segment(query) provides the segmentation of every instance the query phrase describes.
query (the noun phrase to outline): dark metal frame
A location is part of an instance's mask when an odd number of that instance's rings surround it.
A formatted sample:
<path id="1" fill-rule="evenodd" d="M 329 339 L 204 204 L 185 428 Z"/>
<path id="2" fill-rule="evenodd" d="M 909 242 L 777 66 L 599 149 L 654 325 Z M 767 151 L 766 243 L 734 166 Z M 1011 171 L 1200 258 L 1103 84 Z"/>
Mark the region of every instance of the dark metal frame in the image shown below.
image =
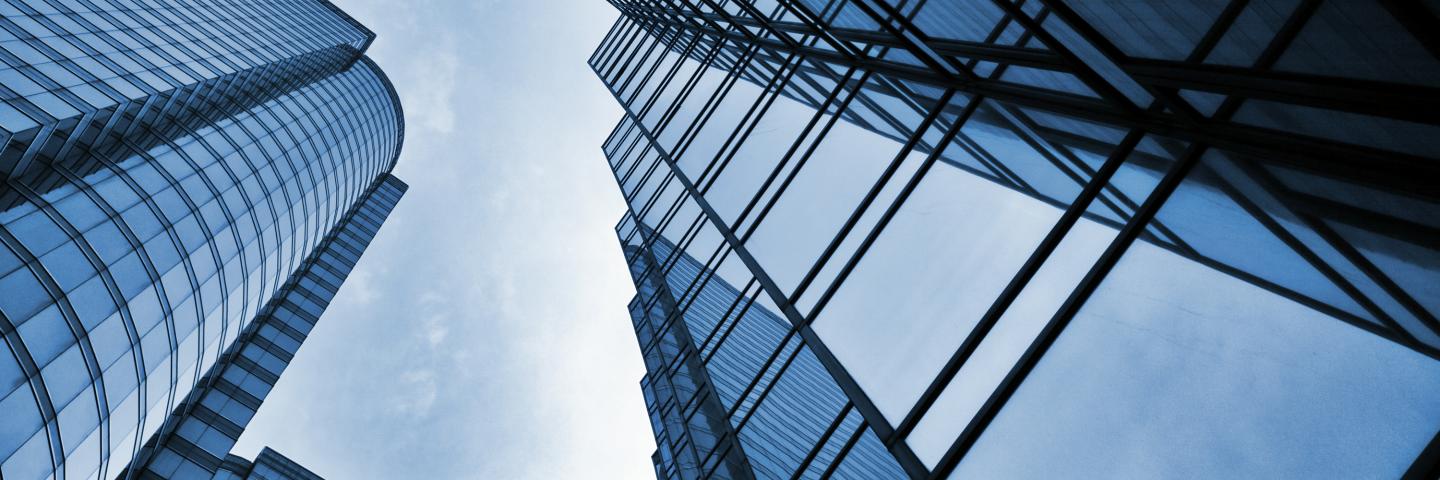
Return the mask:
<path id="1" fill-rule="evenodd" d="M 1430 227 L 1293 190 L 1269 173 L 1275 168 L 1314 172 L 1405 196 L 1434 200 L 1433 179 L 1440 178 L 1440 162 L 1420 156 L 1238 123 L 1229 119 L 1249 100 L 1277 102 L 1440 126 L 1440 88 L 1278 71 L 1270 69 L 1321 5 L 1321 0 L 1302 0 L 1251 68 L 1221 66 L 1202 63 L 1250 3 L 1234 0 L 1223 9 L 1184 61 L 1135 58 L 1125 54 L 1062 0 L 991 0 L 1004 13 L 986 42 L 932 38 L 912 22 L 926 1 L 893 5 L 882 0 L 833 0 L 817 13 L 810 1 L 780 0 L 774 12 L 762 12 L 744 0 L 609 0 L 623 15 L 590 60 L 603 79 L 631 64 L 613 59 L 648 34 L 654 43 L 703 63 L 690 85 L 708 68 L 721 68 L 775 93 L 812 105 L 817 111 L 736 221 L 726 225 L 703 197 L 768 107 L 762 95 L 693 182 L 676 164 L 729 87 L 715 93 L 672 150 L 657 140 L 691 90 L 683 91 L 653 128 L 642 123 L 655 98 L 638 111 L 627 106 L 626 118 L 606 142 L 625 137 L 657 155 L 650 172 L 663 163 L 685 192 L 651 233 L 662 231 L 689 196 L 725 240 L 713 260 L 732 253 L 756 276 L 752 282 L 771 297 L 808 348 L 812 348 L 851 399 L 855 408 L 913 478 L 944 478 L 957 464 L 1132 243 L 1142 238 L 1439 360 L 1440 349 L 1417 338 L 1357 286 L 1316 254 L 1316 249 L 1338 252 L 1370 287 L 1391 297 L 1425 329 L 1440 334 L 1440 321 L 1324 222 L 1342 214 L 1361 224 L 1380 224 L 1423 241 Z M 1106 161 L 1093 171 L 1076 160 L 1080 173 L 1067 173 L 1084 187 L 1074 200 L 1059 203 L 1064 213 L 900 423 L 891 426 L 809 326 L 928 169 L 953 142 L 964 147 L 960 127 L 988 100 L 1029 130 L 1046 130 L 1023 112 L 1032 109 L 1124 128 L 1123 140 L 1111 146 L 1059 131 L 1045 131 L 1050 141 L 1108 153 Z M 924 120 L 901 139 L 903 146 L 793 292 L 782 292 L 743 246 L 850 102 L 871 103 L 861 90 L 883 90 L 910 100 Z M 922 465 L 903 441 L 1072 227 L 1096 201 L 1120 214 L 1119 234 L 933 470 Z M 1218 177 L 1216 185 L 1383 325 L 1377 325 L 1201 255 L 1154 218 L 1172 192 L 1197 169 Z M 930 153 L 849 259 L 807 315 L 791 303 L 805 294 L 911 151 Z M 1152 163 L 1137 147 L 1148 139 L 1168 139 L 1173 159 L 1149 168 L 1164 169 L 1164 177 L 1141 204 L 1124 197 L 1108 182 L 1124 163 Z M 1099 95 L 1095 98 L 1000 80 L 999 73 L 1009 64 L 1070 73 Z M 1433 54 L 1440 50 L 1434 13 L 1412 1 L 1386 0 L 1383 5 Z M 1266 199 L 1302 220 L 1318 237 L 1301 240 L 1247 197 Z M 1045 27 L 1064 21 L 1099 58 L 1089 62 Z M 796 72 L 799 83 L 825 77 L 836 87 L 820 100 L 785 90 Z M 847 4 L 873 21 L 876 30 L 836 27 L 831 20 Z M 1226 97 L 1219 108 L 1207 115 L 1180 96 L 1181 91 L 1211 92 Z M 1439 436 L 1416 461 L 1410 473 L 1434 471 L 1440 456 Z M 997 182 L 1027 190 L 1018 176 L 982 159 Z M 996 44 L 1008 21 L 1022 26 L 1025 37 L 1013 45 Z M 937 88 L 942 95 L 919 94 L 905 86 L 909 81 Z M 884 55 L 891 50 L 907 52 L 919 65 L 892 60 Z M 750 73 L 779 59 L 785 62 L 768 77 Z M 618 151 L 610 158 L 618 170 L 632 155 Z M 973 72 L 982 61 L 999 65 L 983 76 Z M 945 132 L 937 146 L 923 141 L 930 131 Z M 1107 65 L 1118 69 L 1123 80 L 1101 72 Z M 1216 154 L 1221 150 L 1245 156 L 1235 161 Z M 680 243 L 693 239 L 698 224 L 693 223 Z M 825 436 L 832 435 L 846 413 L 842 412 Z M 621 103 L 625 85 L 611 88 Z M 951 95 L 967 100 L 952 106 Z"/>

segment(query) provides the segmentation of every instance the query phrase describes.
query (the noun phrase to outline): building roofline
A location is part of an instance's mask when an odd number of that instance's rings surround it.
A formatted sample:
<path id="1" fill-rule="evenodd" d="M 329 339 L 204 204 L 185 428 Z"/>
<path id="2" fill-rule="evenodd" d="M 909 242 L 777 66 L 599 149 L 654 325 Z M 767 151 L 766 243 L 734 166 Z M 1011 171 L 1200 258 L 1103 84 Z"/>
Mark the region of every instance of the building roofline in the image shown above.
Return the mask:
<path id="1" fill-rule="evenodd" d="M 366 39 L 357 49 L 363 54 L 373 42 L 377 36 L 375 32 L 367 27 L 351 16 L 329 0 L 317 0 L 324 6 L 346 21 L 364 34 Z"/>

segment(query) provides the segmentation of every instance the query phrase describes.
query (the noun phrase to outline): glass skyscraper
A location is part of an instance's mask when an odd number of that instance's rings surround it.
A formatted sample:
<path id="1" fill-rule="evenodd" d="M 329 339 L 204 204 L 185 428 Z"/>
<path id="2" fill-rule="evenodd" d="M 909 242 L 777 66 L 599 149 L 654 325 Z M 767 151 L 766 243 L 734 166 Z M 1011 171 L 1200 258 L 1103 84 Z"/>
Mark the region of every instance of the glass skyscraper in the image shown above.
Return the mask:
<path id="1" fill-rule="evenodd" d="M 1316 0 L 1205 0 L 1160 2 L 1089 0 L 612 0 L 622 14 L 589 62 L 626 112 L 602 147 L 630 209 L 616 227 L 638 291 L 630 306 L 648 373 L 641 382 L 659 446 L 653 457 L 658 478 L 1435 478 L 1440 469 L 1440 108 L 1440 23 L 1435 6 L 1425 2 Z"/>
<path id="2" fill-rule="evenodd" d="M 324 0 L 221 2 L 134 0 L 0 0 L 0 291 L 0 476 L 7 480 L 59 478 L 209 478 L 222 466 L 230 448 L 406 187 L 390 175 L 402 144 L 404 126 L 398 98 L 384 73 L 363 54 L 375 35 Z"/>
<path id="3" fill-rule="evenodd" d="M 240 335 L 171 415 L 169 423 L 174 429 L 156 436 L 147 444 L 144 465 L 132 464 L 131 470 L 145 470 L 141 477 L 176 478 L 208 477 L 217 471 L 255 413 L 359 259 L 385 219 L 408 187 L 392 175 L 382 174 L 359 201 L 336 225 Z"/>

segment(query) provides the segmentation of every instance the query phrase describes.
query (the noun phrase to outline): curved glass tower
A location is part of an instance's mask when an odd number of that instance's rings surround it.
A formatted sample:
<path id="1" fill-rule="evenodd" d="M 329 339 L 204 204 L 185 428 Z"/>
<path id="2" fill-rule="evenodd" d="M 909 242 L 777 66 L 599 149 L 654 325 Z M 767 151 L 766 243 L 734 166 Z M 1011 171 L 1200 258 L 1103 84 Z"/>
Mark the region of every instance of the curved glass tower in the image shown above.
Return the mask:
<path id="1" fill-rule="evenodd" d="M 394 167 L 403 139 L 403 118 L 395 91 L 379 68 L 362 53 L 375 35 L 325 1 L 194 2 L 24 0 L 0 3 L 0 193 L 0 326 L 5 348 L 0 353 L 0 473 L 4 479 L 157 477 L 130 464 L 148 460 L 155 439 L 166 438 L 185 417 L 213 418 L 220 408 L 185 401 L 193 390 L 222 387 L 220 367 L 237 362 L 261 362 L 274 377 L 290 357 L 244 355 L 232 348 L 239 339 L 251 343 L 260 318 L 272 317 L 282 296 L 292 295 L 321 252 L 388 178 L 392 184 L 375 229 L 404 188 L 387 173 Z M 342 281 L 348 267 L 325 278 L 330 296 Z M 257 406 L 264 393 L 247 397 Z M 310 314 L 317 318 L 327 298 Z"/>

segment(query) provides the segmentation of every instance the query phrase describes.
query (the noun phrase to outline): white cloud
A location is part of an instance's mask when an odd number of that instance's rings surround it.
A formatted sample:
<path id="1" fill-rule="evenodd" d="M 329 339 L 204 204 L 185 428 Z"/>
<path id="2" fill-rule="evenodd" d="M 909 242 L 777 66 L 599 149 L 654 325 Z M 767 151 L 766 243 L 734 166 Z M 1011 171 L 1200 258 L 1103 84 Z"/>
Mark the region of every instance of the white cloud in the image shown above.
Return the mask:
<path id="1" fill-rule="evenodd" d="M 432 315 L 427 318 L 423 328 L 425 339 L 431 348 L 437 348 L 445 339 L 449 335 L 449 330 L 446 326 L 447 316 L 441 315 Z"/>
<path id="2" fill-rule="evenodd" d="M 411 57 L 402 68 L 408 72 L 403 74 L 403 83 L 396 83 L 407 119 L 407 127 L 416 126 L 444 134 L 452 133 L 455 129 L 456 113 L 453 107 L 460 69 L 460 59 L 453 49 L 438 44 L 437 48 L 424 50 L 418 55 Z"/>
<path id="3" fill-rule="evenodd" d="M 401 376 L 401 380 L 406 389 L 403 393 L 395 396 L 399 398 L 393 405 L 393 409 L 396 413 L 410 417 L 425 417 L 429 415 L 437 399 L 439 392 L 436 371 L 427 369 L 405 371 Z"/>
<path id="4" fill-rule="evenodd" d="M 412 186 L 356 270 L 358 290 L 374 288 L 372 302 L 357 302 L 359 295 L 342 294 L 321 323 L 249 429 L 242 454 L 269 444 L 331 478 L 637 478 L 653 474 L 649 459 L 654 446 L 638 385 L 642 367 L 625 306 L 633 292 L 611 228 L 621 209 L 620 199 L 599 148 L 620 112 L 584 62 L 616 14 L 606 2 L 541 0 L 471 1 L 344 0 L 339 5 L 380 34 L 370 52 L 399 89 L 407 118 L 406 146 L 396 174 Z M 315 399 L 349 399 L 315 409 Z M 297 423 L 302 410 L 314 419 Z"/>

